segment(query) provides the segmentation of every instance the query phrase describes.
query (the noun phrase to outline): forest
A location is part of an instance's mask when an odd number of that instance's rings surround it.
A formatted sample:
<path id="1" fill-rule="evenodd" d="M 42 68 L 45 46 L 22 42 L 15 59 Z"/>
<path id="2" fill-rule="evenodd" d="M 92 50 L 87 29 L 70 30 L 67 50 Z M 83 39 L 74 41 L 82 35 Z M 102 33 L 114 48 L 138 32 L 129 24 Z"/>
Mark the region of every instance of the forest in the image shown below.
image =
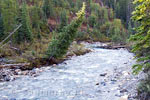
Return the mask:
<path id="1" fill-rule="evenodd" d="M 123 74 L 125 78 L 130 77 L 130 82 L 136 79 L 130 86 L 136 83 L 134 91 L 128 90 L 122 85 L 123 90 L 125 90 L 121 95 L 114 98 L 108 100 L 150 100 L 150 53 L 150 0 L 0 0 L 0 82 L 11 81 L 12 75 L 14 80 L 14 76 L 19 75 L 18 73 L 22 73 L 26 75 L 36 73 L 45 66 L 51 66 L 55 67 L 59 69 L 59 65 L 63 64 L 72 59 L 85 56 L 90 54 L 87 63 L 87 67 L 89 62 L 93 63 L 93 67 L 95 61 L 95 66 L 99 65 L 99 66 L 103 67 L 103 63 L 99 63 L 104 61 L 107 64 L 105 66 L 115 66 L 113 67 L 108 69 L 110 73 L 106 71 L 106 73 L 100 72 L 100 76 L 106 78 L 107 74 L 111 74 L 112 68 L 114 71 L 117 65 L 117 71 L 122 70 L 122 75 L 116 72 L 112 73 L 113 74 L 117 73 L 121 77 Z M 30 98 L 30 96 L 25 99 L 22 99 L 22 97 L 16 93 L 16 95 L 12 96 L 12 93 L 5 95 L 9 90 L 0 89 L 0 91 L 6 91 L 3 93 L 0 92 L 0 100 L 36 100 L 35 98 Z M 84 63 L 84 59 L 71 63 L 79 63 L 78 67 L 86 63 L 86 56 Z M 88 100 L 88 96 L 80 95 L 85 99 L 79 98 L 76 100 Z M 121 81 L 118 79 L 111 79 L 110 82 L 115 82 L 114 84 Z M 100 84 L 105 86 L 107 83 L 107 81 L 103 82 L 96 83 L 96 86 Z M 93 98 L 92 100 L 106 100 L 108 99 L 104 98 L 100 99 L 98 95 L 97 98 Z M 48 99 L 43 99 L 43 97 L 39 97 L 40 100 L 53 100 L 53 99 L 47 96 Z M 116 62 L 112 62 L 118 57 L 123 60 L 117 60 L 116 65 L 113 65 Z M 98 69 L 92 69 L 96 71 L 106 69 L 104 68 L 100 68 Z M 60 99 L 56 98 L 55 100 L 73 100 L 71 99 Z M 96 74 L 93 73 L 94 77 L 91 78 L 95 80 Z M 131 75 L 134 77 L 140 76 L 140 77 L 132 79 Z M 122 61 L 125 69 L 118 66 L 122 66 Z M 83 77 L 81 73 L 79 73 L 79 77 Z M 94 55 L 91 54 L 95 52 L 99 52 Z M 132 73 L 130 75 L 126 75 L 126 73 Z M 129 84 L 129 82 L 125 80 L 126 84 Z M 66 96 L 59 95 L 59 97 L 64 97 Z M 86 70 L 86 68 L 84 69 L 81 68 L 82 71 Z M 67 84 L 70 86 L 69 82 L 71 82 L 71 79 Z M 112 58 L 106 60 L 104 58 Z M 7 99 L 3 99 L 6 95 Z M 69 79 L 69 74 L 66 78 Z M 105 52 L 107 52 L 106 57 L 105 56 Z M 75 68 L 72 72 L 77 70 Z M 60 72 L 59 78 L 62 74 Z M 15 82 L 14 82 L 14 84 L 20 84 Z M 91 69 L 87 69 L 88 72 Z M 71 74 L 70 77 L 74 77 Z M 0 88 L 4 86 L 0 85 Z M 93 46 L 95 43 L 96 47 Z M 128 96 L 126 97 L 125 92 Z M 132 56 L 134 58 L 131 60 Z M 91 64 L 90 67 L 93 68 Z M 78 78 L 81 80 L 83 78 Z M 83 84 L 80 83 L 79 86 Z M 13 89 L 16 91 L 18 89 Z"/>

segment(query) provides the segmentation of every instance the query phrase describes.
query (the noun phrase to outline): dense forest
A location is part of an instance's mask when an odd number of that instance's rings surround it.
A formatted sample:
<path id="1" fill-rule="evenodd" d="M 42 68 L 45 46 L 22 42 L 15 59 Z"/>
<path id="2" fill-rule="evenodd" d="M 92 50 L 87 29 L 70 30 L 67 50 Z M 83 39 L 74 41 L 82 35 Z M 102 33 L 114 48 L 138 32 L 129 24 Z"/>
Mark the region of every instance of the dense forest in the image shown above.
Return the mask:
<path id="1" fill-rule="evenodd" d="M 43 65 L 48 65 L 60 62 L 67 58 L 68 51 L 73 52 L 69 55 L 81 55 L 85 53 L 90 52 L 90 50 L 85 50 L 79 41 L 85 41 L 90 43 L 95 42 L 99 42 L 108 43 L 119 45 L 126 45 L 134 53 L 137 60 L 137 64 L 133 66 L 133 73 L 137 74 L 142 71 L 142 72 L 146 73 L 146 78 L 142 81 L 138 87 L 138 91 L 140 100 L 150 100 L 150 76 L 149 72 L 150 62 L 150 27 L 150 0 L 0 0 L 0 58 L 6 58 L 13 61 L 10 63 L 29 63 L 29 66 L 25 66 L 24 70 L 28 69 L 32 69 L 35 67 L 39 67 Z M 72 44 L 74 47 L 70 48 Z M 76 51 L 73 49 L 78 49 Z"/>
<path id="2" fill-rule="evenodd" d="M 76 16 L 76 12 L 82 7 L 82 0 L 78 0 L 73 2 L 69 0 L 39 0 L 41 1 L 29 0 L 25 1 L 19 0 L 7 0 L 0 2 L 1 6 L 0 11 L 0 23 L 2 23 L 0 27 L 1 29 L 1 34 L 0 41 L 4 40 L 9 34 L 11 32 L 20 25 L 22 25 L 13 35 L 1 43 L 2 48 L 0 52 L 1 52 L 1 56 L 15 56 L 15 60 L 17 58 L 20 60 L 17 62 L 31 61 L 32 58 L 41 58 L 45 57 L 48 47 L 49 42 L 55 38 L 62 33 L 67 34 L 66 30 L 73 24 L 72 20 Z M 77 34 L 73 37 L 75 38 L 70 38 L 72 42 L 74 39 L 79 41 L 84 40 L 107 42 L 111 41 L 117 43 L 125 44 L 127 39 L 129 36 L 129 32 L 126 27 L 126 23 L 125 23 L 128 18 L 127 13 L 124 18 L 120 18 L 122 15 L 118 12 L 121 8 L 117 10 L 113 7 L 111 8 L 112 1 L 111 3 L 104 2 L 109 6 L 104 6 L 103 2 L 95 1 L 89 0 L 85 2 L 87 6 L 86 9 L 86 16 L 83 20 L 83 24 L 78 30 Z M 121 5 L 118 7 L 122 7 L 121 2 L 116 3 Z M 127 8 L 123 8 L 126 11 Z M 48 52 L 52 52 L 50 49 Z M 65 49 L 67 50 L 68 45 Z M 56 53 L 59 54 L 61 53 Z"/>

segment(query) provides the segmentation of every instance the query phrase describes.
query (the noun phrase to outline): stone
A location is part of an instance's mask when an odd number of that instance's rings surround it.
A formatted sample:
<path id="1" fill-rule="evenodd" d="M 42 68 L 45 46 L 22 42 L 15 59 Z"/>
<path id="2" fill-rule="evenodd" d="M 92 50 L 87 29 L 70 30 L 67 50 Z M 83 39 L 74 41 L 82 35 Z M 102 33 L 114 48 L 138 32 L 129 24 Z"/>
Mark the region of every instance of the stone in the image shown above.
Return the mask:
<path id="1" fill-rule="evenodd" d="M 128 100 L 128 95 L 124 95 L 126 96 L 122 96 L 119 100 Z"/>
<path id="2" fill-rule="evenodd" d="M 125 76 L 128 76 L 130 74 L 128 72 L 124 71 L 121 73 Z"/>
<path id="3" fill-rule="evenodd" d="M 128 92 L 128 90 L 124 89 L 120 90 L 120 93 Z"/>
<path id="4" fill-rule="evenodd" d="M 15 72 L 16 75 L 21 75 L 21 70 L 20 69 L 16 69 Z"/>
<path id="5" fill-rule="evenodd" d="M 108 73 L 104 73 L 99 75 L 105 77 L 107 74 Z"/>
<path id="6" fill-rule="evenodd" d="M 128 64 L 126 61 L 124 64 Z"/>
<path id="7" fill-rule="evenodd" d="M 22 75 L 27 75 L 28 73 L 28 71 L 24 71 L 23 70 Z"/>
<path id="8" fill-rule="evenodd" d="M 121 97 L 121 95 L 119 94 L 115 94 L 116 97 Z"/>
<path id="9" fill-rule="evenodd" d="M 117 82 L 117 80 L 115 79 L 111 79 L 112 82 Z"/>
<path id="10" fill-rule="evenodd" d="M 10 81 L 12 79 L 8 76 L 7 76 L 5 77 L 4 78 L 5 81 Z"/>
<path id="11" fill-rule="evenodd" d="M 12 98 L 9 100 L 16 100 L 18 99 Z"/>
<path id="12" fill-rule="evenodd" d="M 54 64 L 53 63 L 53 67 L 56 67 L 58 65 Z"/>
<path id="13" fill-rule="evenodd" d="M 106 83 L 105 82 L 101 82 L 101 85 L 106 86 Z"/>

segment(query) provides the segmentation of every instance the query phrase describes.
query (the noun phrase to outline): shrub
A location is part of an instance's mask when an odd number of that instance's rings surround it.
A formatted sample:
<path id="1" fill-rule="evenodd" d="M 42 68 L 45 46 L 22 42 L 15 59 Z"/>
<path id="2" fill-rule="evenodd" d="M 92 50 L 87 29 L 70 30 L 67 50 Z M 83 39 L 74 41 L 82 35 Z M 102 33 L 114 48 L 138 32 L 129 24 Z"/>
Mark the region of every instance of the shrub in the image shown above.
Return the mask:
<path id="1" fill-rule="evenodd" d="M 93 13 L 89 16 L 88 21 L 88 23 L 91 27 L 95 27 L 94 26 L 97 22 L 98 17 Z"/>
<path id="2" fill-rule="evenodd" d="M 138 86 L 138 99 L 143 100 L 149 100 L 150 98 L 150 77 L 145 78 L 147 79 L 142 80 Z"/>
<path id="3" fill-rule="evenodd" d="M 127 38 L 128 38 L 128 35 L 123 25 L 122 24 L 120 19 L 114 19 L 113 22 L 107 22 L 103 25 L 100 27 L 100 29 L 101 33 L 106 34 L 104 35 L 112 39 L 113 42 L 120 43 L 125 43 Z"/>
<path id="4" fill-rule="evenodd" d="M 86 40 L 90 38 L 89 34 L 85 31 L 83 31 L 79 30 L 77 33 L 77 40 Z"/>

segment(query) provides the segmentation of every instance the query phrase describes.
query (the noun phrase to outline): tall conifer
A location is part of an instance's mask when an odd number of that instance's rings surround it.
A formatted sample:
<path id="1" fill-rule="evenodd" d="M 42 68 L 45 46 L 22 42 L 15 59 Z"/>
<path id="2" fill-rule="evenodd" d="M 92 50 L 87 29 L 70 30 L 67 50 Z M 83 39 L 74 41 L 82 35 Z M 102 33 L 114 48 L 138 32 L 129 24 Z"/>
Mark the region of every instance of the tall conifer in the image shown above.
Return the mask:
<path id="1" fill-rule="evenodd" d="M 27 6 L 26 2 L 23 2 L 20 13 L 20 21 L 22 25 L 20 29 L 19 28 L 18 32 L 15 37 L 17 43 L 23 42 L 27 41 L 25 42 L 31 42 L 33 40 L 32 33 L 30 25 L 30 18 L 28 12 Z"/>

